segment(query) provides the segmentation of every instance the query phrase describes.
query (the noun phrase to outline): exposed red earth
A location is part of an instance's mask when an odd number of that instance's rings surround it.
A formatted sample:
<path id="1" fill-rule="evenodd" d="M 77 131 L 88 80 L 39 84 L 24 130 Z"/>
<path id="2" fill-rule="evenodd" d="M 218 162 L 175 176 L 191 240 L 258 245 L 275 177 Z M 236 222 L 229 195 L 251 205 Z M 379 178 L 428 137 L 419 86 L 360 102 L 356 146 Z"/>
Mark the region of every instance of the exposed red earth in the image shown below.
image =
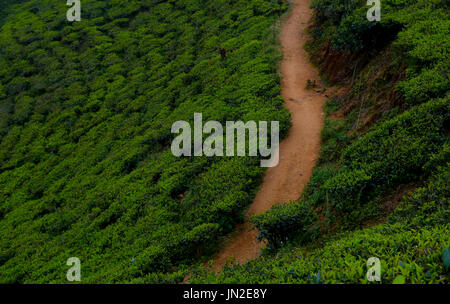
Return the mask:
<path id="1" fill-rule="evenodd" d="M 249 221 L 252 215 L 269 210 L 273 205 L 299 199 L 303 190 L 310 178 L 320 151 L 321 139 L 320 135 L 323 124 L 323 107 L 326 97 L 321 93 L 306 88 L 307 80 L 320 83 L 318 72 L 310 62 L 307 54 L 303 47 L 309 38 L 305 31 L 312 16 L 312 9 L 309 8 L 310 0 L 293 0 L 291 11 L 284 21 L 280 33 L 280 40 L 283 53 L 283 58 L 280 69 L 282 76 L 282 95 L 285 100 L 285 105 L 292 115 L 292 126 L 288 135 L 280 144 L 280 160 L 278 166 L 267 169 L 261 188 L 248 210 L 245 223 L 238 226 L 224 246 L 214 259 L 213 269 L 217 271 L 230 259 L 240 263 L 257 258 L 265 244 L 257 240 L 257 232 L 252 226 Z"/>

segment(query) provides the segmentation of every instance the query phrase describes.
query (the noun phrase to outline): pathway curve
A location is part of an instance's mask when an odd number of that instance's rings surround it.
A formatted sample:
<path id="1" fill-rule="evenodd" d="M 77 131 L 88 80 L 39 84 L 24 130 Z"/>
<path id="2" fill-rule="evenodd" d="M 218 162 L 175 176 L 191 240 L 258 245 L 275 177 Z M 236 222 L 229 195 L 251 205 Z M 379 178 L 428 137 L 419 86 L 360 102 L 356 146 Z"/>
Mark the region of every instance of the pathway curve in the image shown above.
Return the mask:
<path id="1" fill-rule="evenodd" d="M 313 12 L 309 7 L 310 0 L 293 0 L 290 14 L 283 23 L 280 34 L 280 39 L 284 56 L 281 64 L 282 84 L 282 95 L 285 100 L 285 106 L 292 114 L 292 126 L 287 137 L 280 144 L 280 160 L 278 166 L 270 168 L 266 171 L 262 186 L 255 198 L 248 211 L 245 223 L 238 226 L 235 232 L 215 258 L 213 266 L 216 271 L 220 270 L 229 258 L 234 258 L 236 262 L 242 263 L 258 257 L 261 249 L 265 245 L 257 240 L 257 231 L 249 224 L 249 219 L 252 215 L 266 211 L 276 204 L 298 199 L 311 176 L 317 158 L 320 151 L 320 135 L 323 124 L 323 114 L 322 107 L 326 99 L 324 95 L 310 89 L 305 88 L 308 79 L 320 83 L 318 72 L 310 62 L 307 54 L 303 47 L 308 38 L 305 32 Z"/>

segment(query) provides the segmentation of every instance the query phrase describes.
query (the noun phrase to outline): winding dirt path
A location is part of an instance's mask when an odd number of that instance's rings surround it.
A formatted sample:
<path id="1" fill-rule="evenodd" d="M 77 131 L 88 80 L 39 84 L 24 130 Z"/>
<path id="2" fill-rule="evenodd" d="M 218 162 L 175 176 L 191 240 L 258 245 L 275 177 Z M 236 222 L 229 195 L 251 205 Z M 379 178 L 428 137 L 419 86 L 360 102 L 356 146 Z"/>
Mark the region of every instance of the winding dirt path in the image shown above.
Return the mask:
<path id="1" fill-rule="evenodd" d="M 257 240 L 257 231 L 249 224 L 249 219 L 252 215 L 266 211 L 276 204 L 298 199 L 311 176 L 317 158 L 320 151 L 320 135 L 323 124 L 323 115 L 322 108 L 326 97 L 314 90 L 307 90 L 305 87 L 308 79 L 320 84 L 320 79 L 316 70 L 309 61 L 308 56 L 303 47 L 308 38 L 305 30 L 312 15 L 312 11 L 309 7 L 310 0 L 292 0 L 293 6 L 281 29 L 280 39 L 284 55 L 281 65 L 282 81 L 282 95 L 285 100 L 285 106 L 291 112 L 293 124 L 287 138 L 280 143 L 280 160 L 278 166 L 270 168 L 266 171 L 262 186 L 255 198 L 248 211 L 245 223 L 240 225 L 214 260 L 213 269 L 219 271 L 228 259 L 234 258 L 235 262 L 243 263 L 250 259 L 258 258 L 261 249 L 266 245 Z"/>

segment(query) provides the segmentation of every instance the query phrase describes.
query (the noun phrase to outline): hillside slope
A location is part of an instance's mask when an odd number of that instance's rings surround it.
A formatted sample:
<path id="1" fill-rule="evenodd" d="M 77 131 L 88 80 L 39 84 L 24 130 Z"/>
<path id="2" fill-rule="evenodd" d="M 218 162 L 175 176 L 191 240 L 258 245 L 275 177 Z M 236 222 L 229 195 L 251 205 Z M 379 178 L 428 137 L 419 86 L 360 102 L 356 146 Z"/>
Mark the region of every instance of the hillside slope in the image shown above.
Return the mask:
<path id="1" fill-rule="evenodd" d="M 258 257 L 265 244 L 257 239 L 257 232 L 249 222 L 249 218 L 254 215 L 268 210 L 275 204 L 292 201 L 299 199 L 303 190 L 310 178 L 320 150 L 320 134 L 323 124 L 323 113 L 322 108 L 325 101 L 325 92 L 312 92 L 304 87 L 308 81 L 321 82 L 317 72 L 308 59 L 308 55 L 302 48 L 308 37 L 305 30 L 312 15 L 308 0 L 295 0 L 290 12 L 283 24 L 280 33 L 280 41 L 283 52 L 283 58 L 280 68 L 282 79 L 282 89 L 281 94 L 285 101 L 284 105 L 290 111 L 292 125 L 287 136 L 281 143 L 279 149 L 279 162 L 277 166 L 270 168 L 266 171 L 261 188 L 249 208 L 247 215 L 247 221 L 227 243 L 214 261 L 215 268 L 220 269 L 230 258 L 237 262 L 241 262 Z"/>
<path id="2" fill-rule="evenodd" d="M 316 11 L 315 21 L 310 30 L 312 39 L 307 45 L 312 61 L 318 65 L 325 80 L 340 87 L 337 94 L 328 101 L 325 108 L 327 116 L 322 134 L 322 149 L 317 167 L 302 197 L 298 202 L 276 206 L 267 212 L 254 216 L 252 220 L 262 238 L 268 241 L 269 247 L 261 258 L 240 266 L 225 267 L 223 273 L 215 274 L 201 269 L 192 282 L 224 283 L 367 283 L 368 259 L 375 256 L 381 260 L 381 281 L 385 283 L 448 283 L 450 262 L 450 233 L 449 188 L 450 156 L 449 152 L 450 110 L 449 78 L 450 64 L 450 21 L 448 1 L 394 0 L 382 1 L 382 21 L 369 23 L 366 18 L 366 1 L 314 0 L 311 5 Z"/>
<path id="3" fill-rule="evenodd" d="M 289 113 L 283 108 L 277 66 L 279 56 L 274 29 L 275 21 L 286 8 L 283 1 L 243 0 L 142 0 L 114 1 L 82 0 L 82 22 L 69 23 L 66 19 L 66 1 L 30 0 L 15 4 L 0 29 L 0 283 L 66 283 L 67 258 L 78 257 L 82 262 L 82 283 L 142 282 L 179 282 L 188 270 L 188 266 L 214 251 L 217 239 L 231 231 L 242 218 L 242 212 L 252 200 L 264 172 L 256 157 L 176 158 L 170 151 L 172 123 L 179 120 L 192 122 L 195 112 L 202 113 L 204 121 L 280 121 L 281 137 L 285 136 L 289 126 Z M 225 57 L 218 50 L 225 50 Z"/>

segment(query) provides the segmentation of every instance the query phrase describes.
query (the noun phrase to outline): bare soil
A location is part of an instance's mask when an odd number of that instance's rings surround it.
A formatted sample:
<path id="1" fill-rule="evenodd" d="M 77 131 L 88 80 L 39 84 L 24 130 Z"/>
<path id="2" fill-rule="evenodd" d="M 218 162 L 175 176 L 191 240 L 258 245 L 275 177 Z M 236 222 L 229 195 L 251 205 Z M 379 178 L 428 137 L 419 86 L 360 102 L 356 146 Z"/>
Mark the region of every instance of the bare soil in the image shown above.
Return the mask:
<path id="1" fill-rule="evenodd" d="M 312 89 L 306 89 L 308 79 L 317 84 L 321 83 L 317 70 L 310 62 L 307 54 L 303 47 L 309 38 L 305 31 L 312 16 L 312 11 L 309 7 L 310 0 L 292 0 L 293 6 L 289 15 L 283 23 L 280 34 L 280 39 L 283 52 L 283 58 L 280 69 L 282 76 L 282 96 L 285 100 L 285 107 L 291 112 L 292 126 L 288 135 L 280 144 L 280 160 L 278 166 L 270 168 L 266 171 L 262 186 L 255 198 L 248 211 L 245 223 L 238 226 L 236 230 L 215 258 L 213 266 L 214 270 L 219 271 L 228 260 L 241 263 L 257 258 L 265 244 L 257 240 L 257 232 L 249 222 L 250 216 L 269 210 L 273 205 L 299 199 L 305 186 L 310 178 L 320 151 L 320 135 L 323 124 L 323 106 L 326 99 L 324 90 Z"/>

